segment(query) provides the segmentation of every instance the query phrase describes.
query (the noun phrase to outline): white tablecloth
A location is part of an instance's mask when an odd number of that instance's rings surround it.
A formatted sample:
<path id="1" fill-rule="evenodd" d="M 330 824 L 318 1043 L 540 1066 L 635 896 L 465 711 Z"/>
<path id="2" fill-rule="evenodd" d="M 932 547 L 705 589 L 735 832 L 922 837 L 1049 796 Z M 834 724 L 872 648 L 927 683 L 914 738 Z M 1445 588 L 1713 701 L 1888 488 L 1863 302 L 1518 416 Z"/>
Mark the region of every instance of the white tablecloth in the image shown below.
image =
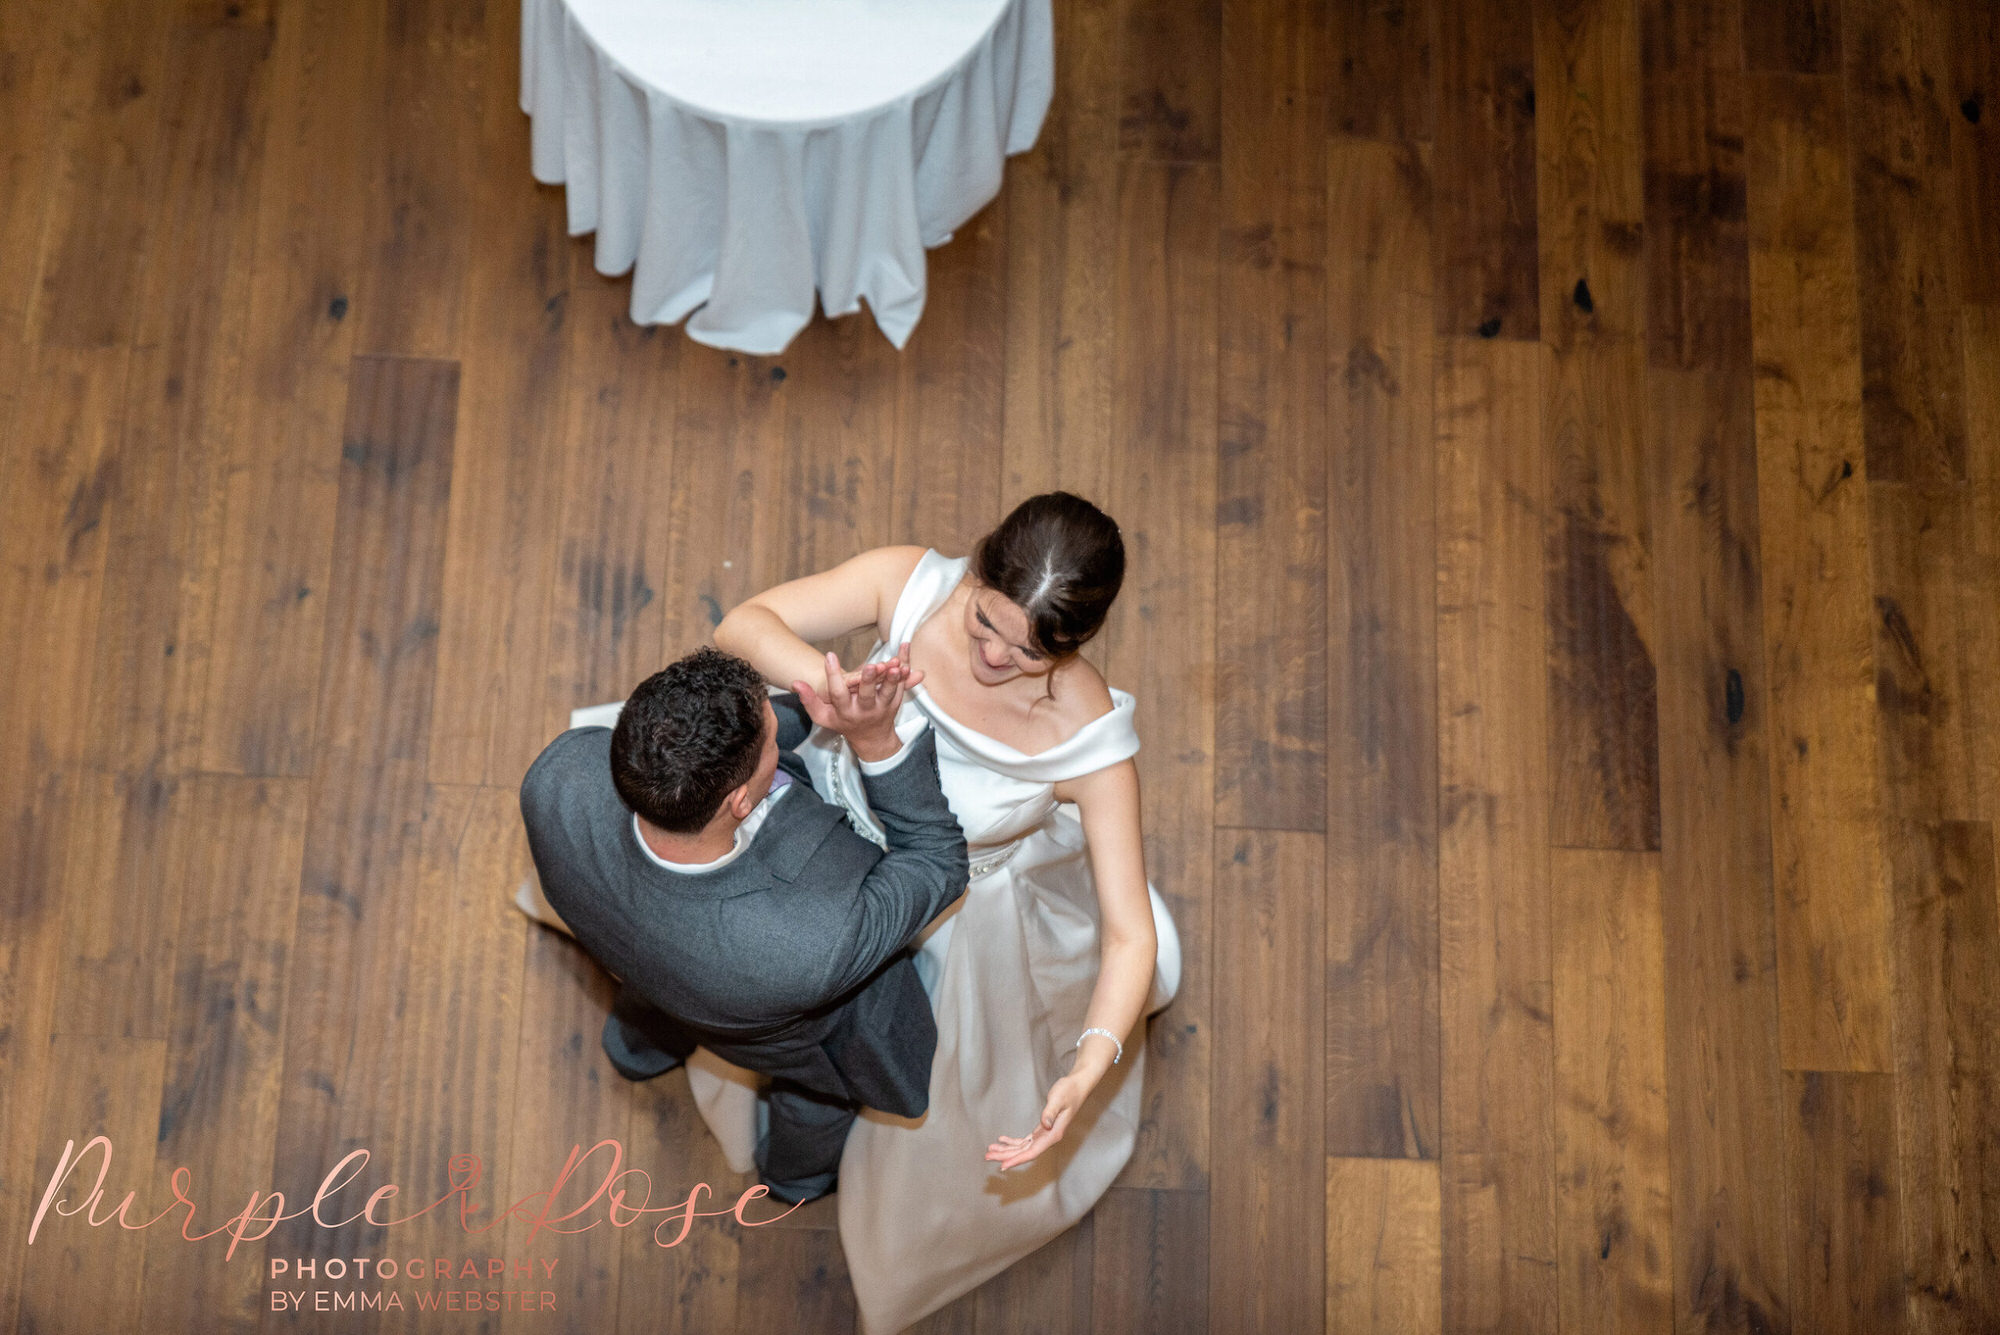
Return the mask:
<path id="1" fill-rule="evenodd" d="M 925 247 L 940 245 L 999 191 L 1004 157 L 1032 147 L 1053 94 L 1051 0 L 523 0 L 521 106 L 532 116 L 532 168 L 538 181 L 566 184 L 569 232 L 596 232 L 595 268 L 607 276 L 633 271 L 631 315 L 640 324 L 686 322 L 687 334 L 705 344 L 756 354 L 780 352 L 811 319 L 815 292 L 829 317 L 855 312 L 864 297 L 881 331 L 901 349 L 921 314 L 925 296 Z"/>

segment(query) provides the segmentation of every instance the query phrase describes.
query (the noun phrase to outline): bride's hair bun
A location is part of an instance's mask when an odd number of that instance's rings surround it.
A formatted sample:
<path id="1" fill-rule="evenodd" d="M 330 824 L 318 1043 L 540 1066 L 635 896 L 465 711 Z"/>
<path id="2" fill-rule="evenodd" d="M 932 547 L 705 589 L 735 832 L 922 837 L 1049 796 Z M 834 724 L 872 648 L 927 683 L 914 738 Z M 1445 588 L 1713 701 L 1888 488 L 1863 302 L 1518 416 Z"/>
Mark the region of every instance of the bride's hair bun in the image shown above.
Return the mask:
<path id="1" fill-rule="evenodd" d="M 1067 491 L 1053 491 L 1028 498 L 1013 509 L 998 526 L 978 541 L 971 558 L 971 571 L 980 583 L 1011 600 L 1027 614 L 1034 647 L 1056 661 L 1072 656 L 1099 631 L 1121 586 L 1126 558 L 1117 523 L 1091 502 Z"/>

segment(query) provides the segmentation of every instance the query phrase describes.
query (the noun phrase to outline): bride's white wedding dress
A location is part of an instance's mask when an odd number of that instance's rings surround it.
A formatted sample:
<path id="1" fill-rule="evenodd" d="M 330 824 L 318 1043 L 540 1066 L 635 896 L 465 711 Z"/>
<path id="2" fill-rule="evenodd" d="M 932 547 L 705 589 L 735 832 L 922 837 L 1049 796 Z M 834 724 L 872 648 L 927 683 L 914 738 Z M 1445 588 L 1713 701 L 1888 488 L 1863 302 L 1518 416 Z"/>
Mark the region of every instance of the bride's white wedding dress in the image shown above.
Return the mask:
<path id="1" fill-rule="evenodd" d="M 967 835 L 972 860 L 969 893 L 928 928 L 916 961 L 936 1013 L 938 1036 L 927 1115 L 917 1122 L 867 1110 L 853 1125 L 840 1166 L 836 1196 L 840 1234 L 866 1335 L 890 1335 L 964 1294 L 1073 1225 L 1094 1205 L 1130 1158 L 1140 1118 L 1146 1053 L 1143 1021 L 1059 1142 L 1030 1165 L 1002 1173 L 983 1154 L 998 1135 L 1024 1135 L 1037 1124 L 1051 1084 L 1069 1068 L 1099 971 L 1098 904 L 1083 833 L 1074 807 L 1056 802 L 1052 785 L 1125 760 L 1138 750 L 1133 697 L 1113 688 L 1114 709 L 1055 747 L 1031 756 L 964 726 L 937 708 L 921 685 L 906 695 L 898 730 L 910 737 L 927 722 L 935 730 L 943 792 Z M 689 1064 L 690 1083 L 703 1115 L 737 1171 L 750 1171 L 757 1124 L 756 1076 L 699 1050 Z M 889 640 L 877 645 L 868 662 L 888 658 L 953 593 L 969 563 L 928 550 L 897 601 Z M 858 830 L 881 839 L 862 796 L 857 764 L 842 738 L 818 728 L 801 750 L 821 795 L 846 807 Z M 1148 886 L 1159 939 L 1159 960 L 1146 1014 L 1167 1005 L 1179 987 L 1179 942 L 1165 904 Z"/>

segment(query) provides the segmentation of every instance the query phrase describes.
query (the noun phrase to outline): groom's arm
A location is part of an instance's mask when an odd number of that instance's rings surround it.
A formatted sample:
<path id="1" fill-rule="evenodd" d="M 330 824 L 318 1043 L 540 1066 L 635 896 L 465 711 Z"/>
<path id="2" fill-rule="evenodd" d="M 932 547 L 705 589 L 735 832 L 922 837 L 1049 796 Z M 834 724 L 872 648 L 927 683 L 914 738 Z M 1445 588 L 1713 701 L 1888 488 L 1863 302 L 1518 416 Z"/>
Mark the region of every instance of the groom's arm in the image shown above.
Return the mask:
<path id="1" fill-rule="evenodd" d="M 969 858 L 963 831 L 941 792 L 934 733 L 927 727 L 888 764 L 864 766 L 862 784 L 871 809 L 887 835 L 888 849 L 859 884 L 849 938 L 833 954 L 825 994 L 835 997 L 860 984 L 909 943 L 920 930 L 962 894 L 969 880 Z"/>

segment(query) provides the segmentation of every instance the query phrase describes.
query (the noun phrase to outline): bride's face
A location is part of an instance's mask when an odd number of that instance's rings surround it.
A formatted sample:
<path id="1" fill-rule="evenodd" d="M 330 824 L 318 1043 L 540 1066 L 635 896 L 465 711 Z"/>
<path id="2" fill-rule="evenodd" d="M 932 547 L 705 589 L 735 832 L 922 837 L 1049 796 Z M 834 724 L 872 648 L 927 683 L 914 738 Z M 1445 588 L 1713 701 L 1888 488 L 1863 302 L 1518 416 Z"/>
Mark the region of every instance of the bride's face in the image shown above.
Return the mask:
<path id="1" fill-rule="evenodd" d="M 1042 676 L 1052 669 L 1050 659 L 1032 646 L 1029 619 L 1022 608 L 996 591 L 974 584 L 965 602 L 964 628 L 969 639 L 969 665 L 975 680 L 986 685 L 997 685 L 1019 676 Z"/>

